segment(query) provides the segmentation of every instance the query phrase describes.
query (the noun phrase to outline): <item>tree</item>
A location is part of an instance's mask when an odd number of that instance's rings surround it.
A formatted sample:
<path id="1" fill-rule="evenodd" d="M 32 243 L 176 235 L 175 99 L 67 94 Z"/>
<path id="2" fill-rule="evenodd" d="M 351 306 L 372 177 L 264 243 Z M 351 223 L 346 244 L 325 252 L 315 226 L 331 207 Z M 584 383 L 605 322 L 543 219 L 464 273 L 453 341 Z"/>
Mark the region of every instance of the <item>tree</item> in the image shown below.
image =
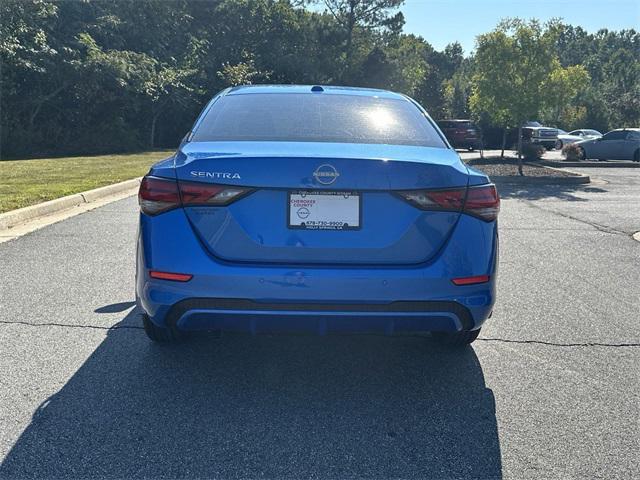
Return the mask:
<path id="1" fill-rule="evenodd" d="M 503 126 L 503 153 L 507 126 L 518 126 L 518 156 L 519 172 L 522 176 L 522 126 L 525 121 L 537 118 L 544 105 L 545 97 L 543 86 L 558 63 L 555 47 L 559 31 L 557 22 L 550 22 L 544 26 L 534 20 L 527 22 L 517 19 L 509 19 L 501 22 L 495 30 L 477 38 L 477 47 L 475 59 L 475 73 L 473 77 L 473 92 L 470 100 L 471 108 L 477 116 L 487 114 L 496 124 Z"/>
<path id="2" fill-rule="evenodd" d="M 354 73 L 353 78 L 358 85 L 362 86 L 395 90 L 409 95 L 414 96 L 426 73 L 427 67 L 424 57 L 425 44 L 422 40 L 412 35 L 400 35 L 385 42 L 375 46 L 368 55 L 362 64 L 358 72 Z"/>
<path id="3" fill-rule="evenodd" d="M 405 0 L 321 0 L 343 31 L 345 40 L 344 55 L 345 68 L 342 75 L 343 79 L 347 78 L 351 73 L 354 53 L 354 42 L 357 29 L 368 30 L 383 28 L 387 27 L 398 34 L 404 21 L 401 11 L 392 15 L 392 11 L 398 8 Z"/>
<path id="4" fill-rule="evenodd" d="M 99 71 L 103 77 L 111 77 L 113 81 L 132 95 L 140 98 L 141 104 L 146 105 L 148 109 L 149 133 L 148 147 L 153 148 L 155 144 L 157 120 L 170 103 L 175 102 L 184 105 L 195 90 L 187 83 L 188 78 L 195 73 L 195 69 L 188 67 L 188 59 L 183 59 L 187 65 L 178 65 L 175 61 L 171 64 L 160 61 L 144 53 L 133 52 L 126 50 L 103 50 L 89 34 L 79 34 L 79 40 L 86 48 L 85 67 Z"/>
<path id="5" fill-rule="evenodd" d="M 567 112 L 568 116 L 567 120 L 571 120 L 575 113 L 583 113 L 583 123 L 592 128 L 604 131 L 627 125 L 638 125 L 640 121 L 640 34 L 634 30 L 610 31 L 605 29 L 590 34 L 580 27 L 575 27 L 568 25 L 560 25 L 560 33 L 556 47 L 562 67 L 583 65 L 591 78 L 586 91 L 578 95 L 577 104 L 572 106 Z"/>
<path id="6" fill-rule="evenodd" d="M 589 81 L 589 75 L 585 67 L 581 65 L 575 65 L 564 68 L 558 63 L 555 68 L 551 72 L 546 80 L 543 82 L 542 89 L 549 114 L 547 118 L 552 124 L 557 125 L 561 124 L 566 125 L 570 122 L 575 122 L 577 108 L 572 108 L 572 103 L 578 95 L 588 87 Z"/>
<path id="7" fill-rule="evenodd" d="M 478 54 L 482 61 L 465 56 L 460 45 L 454 42 L 438 52 L 422 38 L 402 33 L 401 0 L 90 0 L 61 2 L 53 0 L 4 0 L 0 2 L 0 143 L 3 156 L 100 153 L 132 150 L 153 146 L 174 147 L 188 130 L 202 105 L 216 92 L 230 84 L 253 83 L 351 84 L 396 90 L 416 98 L 435 118 L 468 116 L 470 103 L 475 117 L 481 117 L 486 134 L 494 123 L 505 128 L 537 115 L 566 127 L 584 119 L 584 126 L 601 130 L 640 123 L 640 36 L 635 30 L 586 32 L 581 28 L 554 23 L 552 28 L 511 20 L 483 37 Z M 589 75 L 586 88 L 573 88 L 584 80 L 582 65 Z M 311 3 L 322 3 L 327 8 L 305 8 Z M 537 74 L 546 70 L 557 72 L 551 77 Z M 557 37 L 549 51 L 550 38 Z"/>

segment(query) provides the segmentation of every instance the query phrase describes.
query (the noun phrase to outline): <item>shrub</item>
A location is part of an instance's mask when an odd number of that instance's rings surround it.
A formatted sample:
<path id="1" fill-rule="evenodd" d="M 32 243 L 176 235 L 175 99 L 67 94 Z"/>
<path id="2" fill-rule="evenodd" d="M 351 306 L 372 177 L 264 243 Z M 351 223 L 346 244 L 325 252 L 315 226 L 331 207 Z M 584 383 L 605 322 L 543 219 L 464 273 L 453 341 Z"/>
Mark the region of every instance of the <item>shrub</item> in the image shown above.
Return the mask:
<path id="1" fill-rule="evenodd" d="M 541 159 L 546 149 L 542 145 L 531 143 L 524 143 L 522 146 L 522 151 L 523 155 L 526 160 L 537 160 Z"/>
<path id="2" fill-rule="evenodd" d="M 580 160 L 582 156 L 582 148 L 575 144 L 566 144 L 562 149 L 562 153 L 564 157 L 565 157 L 567 161 L 573 161 Z"/>

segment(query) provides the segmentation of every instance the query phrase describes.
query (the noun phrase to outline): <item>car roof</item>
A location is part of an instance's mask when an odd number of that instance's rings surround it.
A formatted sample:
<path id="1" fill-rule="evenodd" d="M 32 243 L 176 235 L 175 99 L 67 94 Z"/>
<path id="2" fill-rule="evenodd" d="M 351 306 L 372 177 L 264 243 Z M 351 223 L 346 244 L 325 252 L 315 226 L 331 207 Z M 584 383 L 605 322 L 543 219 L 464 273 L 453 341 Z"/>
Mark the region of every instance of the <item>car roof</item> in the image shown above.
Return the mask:
<path id="1" fill-rule="evenodd" d="M 338 86 L 312 85 L 245 85 L 233 87 L 226 92 L 226 95 L 255 94 L 309 94 L 317 95 L 319 94 L 365 96 L 403 100 L 408 100 L 404 95 L 389 91 L 380 89 L 352 87 Z"/>

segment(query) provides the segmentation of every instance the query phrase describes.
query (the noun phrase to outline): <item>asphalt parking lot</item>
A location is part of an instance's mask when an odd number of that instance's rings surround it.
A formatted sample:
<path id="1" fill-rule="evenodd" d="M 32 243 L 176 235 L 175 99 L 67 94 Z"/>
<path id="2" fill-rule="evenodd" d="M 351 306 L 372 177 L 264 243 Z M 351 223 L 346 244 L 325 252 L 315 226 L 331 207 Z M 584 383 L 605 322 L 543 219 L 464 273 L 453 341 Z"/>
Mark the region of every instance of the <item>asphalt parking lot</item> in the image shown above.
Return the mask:
<path id="1" fill-rule="evenodd" d="M 630 236 L 640 229 L 640 173 L 639 169 L 586 169 L 594 182 L 583 186 L 502 187 L 501 260 L 496 310 L 474 347 L 456 352 L 443 350 L 424 337 L 343 336 L 339 337 L 210 335 L 171 348 L 151 344 L 142 331 L 133 305 L 134 245 L 137 206 L 134 198 L 119 201 L 0 245 L 0 478 L 160 477 L 279 478 L 639 478 L 640 424 L 640 244 Z"/>

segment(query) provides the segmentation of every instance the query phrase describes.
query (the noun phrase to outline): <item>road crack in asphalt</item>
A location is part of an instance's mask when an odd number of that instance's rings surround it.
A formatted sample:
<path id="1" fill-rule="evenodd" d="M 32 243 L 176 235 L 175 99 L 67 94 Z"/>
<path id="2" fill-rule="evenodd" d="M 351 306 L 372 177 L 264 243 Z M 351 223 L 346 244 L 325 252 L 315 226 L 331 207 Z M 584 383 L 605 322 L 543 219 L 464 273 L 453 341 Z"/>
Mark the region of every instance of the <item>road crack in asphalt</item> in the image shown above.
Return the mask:
<path id="1" fill-rule="evenodd" d="M 528 340 L 508 339 L 488 337 L 480 337 L 476 341 L 520 344 L 529 344 L 550 346 L 563 347 L 640 347 L 640 343 L 607 343 L 595 342 L 573 343 L 563 343 L 538 340 Z M 143 330 L 143 326 L 129 325 L 114 325 L 109 327 L 105 326 L 76 324 L 52 323 L 34 323 L 22 321 L 4 321 L 0 320 L 0 324 L 11 325 L 22 325 L 36 327 L 50 326 L 68 328 L 76 328 L 106 330 L 132 329 L 137 330 Z M 403 334 L 389 335 L 377 334 L 358 333 L 354 334 L 345 333 L 341 334 L 335 334 L 335 336 L 373 336 L 389 338 L 429 338 L 424 335 L 417 334 L 413 335 Z M 301 336 L 295 334 L 292 336 Z M 281 335 L 286 337 L 286 334 Z"/>
<path id="2" fill-rule="evenodd" d="M 622 231 L 611 227 L 594 222 L 575 217 L 569 214 L 555 210 L 550 208 L 546 208 L 531 201 L 526 200 L 522 200 L 522 202 L 536 209 L 553 214 L 582 223 L 586 224 L 602 232 L 611 234 L 627 236 L 632 235 L 628 232 Z"/>
<path id="3" fill-rule="evenodd" d="M 118 324 L 110 326 L 91 325 L 75 324 L 53 323 L 52 322 L 44 323 L 36 323 L 21 321 L 6 321 L 0 320 L 0 324 L 15 325 L 23 325 L 35 327 L 48 326 L 60 327 L 69 328 L 78 328 L 89 329 L 106 330 L 129 329 L 144 329 L 140 326 L 130 325 L 118 325 Z"/>
<path id="4" fill-rule="evenodd" d="M 604 343 L 596 342 L 574 343 L 566 343 L 552 342 L 540 340 L 527 340 L 507 339 L 497 338 L 483 337 L 476 340 L 477 341 L 497 342 L 504 343 L 527 344 L 533 344 L 549 346 L 564 347 L 640 347 L 640 343 Z"/>

